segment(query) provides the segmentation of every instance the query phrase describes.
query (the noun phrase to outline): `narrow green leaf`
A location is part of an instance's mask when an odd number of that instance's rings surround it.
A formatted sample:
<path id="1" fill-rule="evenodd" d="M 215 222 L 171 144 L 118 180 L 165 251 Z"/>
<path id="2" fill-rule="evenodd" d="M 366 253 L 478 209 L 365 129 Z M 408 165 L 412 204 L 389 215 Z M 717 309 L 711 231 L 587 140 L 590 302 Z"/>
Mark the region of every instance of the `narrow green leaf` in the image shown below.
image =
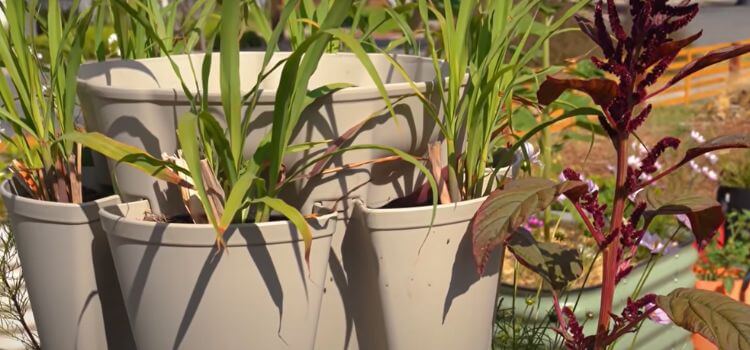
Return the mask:
<path id="1" fill-rule="evenodd" d="M 254 182 L 257 178 L 255 173 L 250 171 L 246 171 L 238 177 L 227 198 L 224 208 L 224 212 L 220 220 L 219 227 L 221 231 L 224 231 L 244 206 L 245 200 L 248 196 Z"/>
<path id="2" fill-rule="evenodd" d="M 214 211 L 208 198 L 201 170 L 201 156 L 199 146 L 200 140 L 197 133 L 199 117 L 191 113 L 187 113 L 179 118 L 177 133 L 182 153 L 188 167 L 189 175 L 192 179 L 197 193 L 209 221 L 214 227 L 216 231 L 216 240 L 219 245 L 223 244 L 223 233 L 218 224 L 218 218 L 213 216 Z"/>
<path id="3" fill-rule="evenodd" d="M 304 242 L 305 250 L 304 255 L 305 261 L 309 268 L 309 261 L 312 244 L 312 234 L 305 218 L 298 210 L 278 198 L 262 197 L 253 200 L 254 203 L 262 203 L 280 213 L 290 221 L 297 229 L 302 236 Z"/>
<path id="4" fill-rule="evenodd" d="M 304 104 L 303 110 L 320 98 L 331 94 L 337 91 L 349 87 L 353 87 L 357 85 L 349 83 L 333 83 L 324 85 L 312 90 L 308 91 Z"/>
<path id="5" fill-rule="evenodd" d="M 245 138 L 242 131 L 241 99 L 239 65 L 239 43 L 241 11 L 240 0 L 225 0 L 222 4 L 221 40 L 220 71 L 220 80 L 222 104 L 228 127 L 231 152 L 235 164 L 239 165 L 242 159 L 242 150 Z"/>
<path id="6" fill-rule="evenodd" d="M 395 111 L 393 110 L 390 99 L 381 78 L 369 57 L 358 41 L 346 31 L 340 28 L 330 29 L 326 31 L 344 43 L 354 54 L 368 73 L 378 90 L 392 116 L 395 115 Z"/>
<path id="7" fill-rule="evenodd" d="M 192 187 L 189 183 L 185 182 L 173 168 L 172 164 L 156 158 L 148 154 L 143 150 L 133 146 L 119 142 L 102 134 L 95 132 L 84 133 L 80 132 L 71 132 L 62 136 L 61 139 L 76 142 L 101 154 L 110 159 L 127 164 L 157 179 L 189 188 Z"/>

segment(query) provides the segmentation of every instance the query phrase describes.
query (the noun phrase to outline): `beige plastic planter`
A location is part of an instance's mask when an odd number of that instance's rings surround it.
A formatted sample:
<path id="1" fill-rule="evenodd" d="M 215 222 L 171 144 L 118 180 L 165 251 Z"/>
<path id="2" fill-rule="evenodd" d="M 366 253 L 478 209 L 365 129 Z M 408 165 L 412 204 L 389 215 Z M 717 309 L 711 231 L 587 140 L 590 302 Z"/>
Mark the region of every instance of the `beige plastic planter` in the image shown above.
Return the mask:
<path id="1" fill-rule="evenodd" d="M 304 246 L 296 230 L 286 221 L 229 226 L 225 237 L 229 252 L 217 255 L 214 229 L 209 225 L 155 223 L 141 220 L 150 207 L 146 200 L 106 208 L 101 211 L 102 224 L 107 234 L 138 350 L 189 349 L 313 349 L 314 340 L 332 236 L 336 227 L 336 214 L 323 215 L 309 222 L 314 237 L 308 269 L 304 261 Z"/>
<path id="2" fill-rule="evenodd" d="M 321 203 L 323 207 L 330 208 L 335 205 L 339 214 L 338 227 L 333 238 L 328 275 L 326 282 L 316 340 L 316 350 L 344 350 L 369 349 L 378 350 L 387 348 L 384 318 L 379 290 L 379 263 L 371 237 L 362 230 L 362 210 L 353 215 L 353 208 L 361 201 L 353 200 Z M 506 174 L 512 178 L 519 172 L 523 155 L 519 150 L 512 166 L 498 169 L 498 177 Z M 441 214 L 452 215 L 450 211 L 442 211 Z M 395 221 L 401 220 L 400 216 L 394 216 Z M 394 237 L 393 245 L 400 244 Z M 428 219 L 422 224 L 429 223 Z"/>
<path id="3" fill-rule="evenodd" d="M 428 143 L 437 139 L 438 127 L 410 86 L 381 54 L 371 54 L 370 58 L 385 84 L 396 113 L 395 118 L 383 111 L 386 105 L 369 76 L 354 54 L 324 54 L 309 84 L 310 89 L 333 83 L 352 83 L 357 87 L 346 88 L 319 100 L 304 111 L 291 144 L 335 139 L 353 127 L 369 119 L 349 144 L 377 144 L 390 146 L 417 155 L 424 154 Z M 177 118 L 190 109 L 177 78 L 166 57 L 133 61 L 111 61 L 82 65 L 79 76 L 79 95 L 88 130 L 101 132 L 120 141 L 143 148 L 152 155 L 159 156 L 164 152 L 174 153 L 178 147 L 175 134 Z M 316 201 L 338 199 L 346 194 L 364 200 L 371 208 L 385 205 L 387 198 L 410 193 L 417 182 L 413 175 L 413 167 L 403 162 L 391 162 L 370 166 L 366 166 L 301 182 L 284 194 L 284 199 L 308 213 Z M 117 165 L 113 172 L 120 193 L 125 201 L 148 199 L 156 212 L 173 214 L 183 211 L 179 200 L 167 201 L 168 197 L 180 199 L 176 191 L 124 165 Z M 247 138 L 245 153 L 250 156 L 271 126 L 273 105 L 282 69 L 278 69 L 261 83 L 262 92 L 256 108 L 251 115 L 251 130 Z M 405 55 L 393 56 L 416 83 L 420 91 L 438 105 L 438 97 L 433 88 L 434 70 L 430 59 Z M 242 91 L 249 91 L 254 84 L 264 57 L 263 52 L 242 52 L 240 58 Z M 358 150 L 333 157 L 331 167 L 393 155 L 381 150 Z M 209 85 L 209 103 L 217 115 L 223 115 L 219 90 L 219 56 L 215 53 Z M 324 151 L 320 148 L 289 155 L 284 162 L 289 170 Z M 189 88 L 194 86 L 188 55 L 173 57 Z M 191 60 L 199 73 L 204 54 L 192 54 Z M 271 65 L 286 57 L 288 52 L 273 55 Z"/>
<path id="4" fill-rule="evenodd" d="M 98 211 L 103 207 L 119 203 L 118 196 L 111 196 L 78 205 L 32 200 L 15 194 L 7 180 L 0 188 L 8 213 L 16 243 L 42 347 L 46 350 L 66 350 L 135 349 L 107 241 L 99 221 Z"/>
<path id="5" fill-rule="evenodd" d="M 349 225 L 354 232 L 347 232 L 369 240 L 372 251 L 370 262 L 376 272 L 376 288 L 369 293 L 367 302 L 376 304 L 381 309 L 382 315 L 374 315 L 370 322 L 375 323 L 378 318 L 382 321 L 383 338 L 378 346 L 360 341 L 359 348 L 368 349 L 489 349 L 491 344 L 494 307 L 500 267 L 500 248 L 490 259 L 487 270 L 481 277 L 477 274 L 472 255 L 471 238 L 467 232 L 472 218 L 485 198 L 438 206 L 433 227 L 429 227 L 433 210 L 432 206 L 398 209 L 371 209 L 359 204 L 355 205 Z"/>

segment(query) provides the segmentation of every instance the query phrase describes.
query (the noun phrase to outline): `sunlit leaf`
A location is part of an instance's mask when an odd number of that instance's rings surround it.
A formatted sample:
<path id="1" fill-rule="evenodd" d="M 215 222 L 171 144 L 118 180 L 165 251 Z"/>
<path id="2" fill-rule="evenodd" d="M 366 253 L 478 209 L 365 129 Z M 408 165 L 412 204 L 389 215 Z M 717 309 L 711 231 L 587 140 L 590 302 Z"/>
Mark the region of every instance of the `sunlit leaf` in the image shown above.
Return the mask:
<path id="1" fill-rule="evenodd" d="M 709 242 L 714 235 L 716 231 L 724 222 L 725 218 L 720 204 L 715 200 L 711 198 L 692 194 L 682 195 L 671 193 L 665 193 L 657 188 L 651 187 L 638 196 L 638 201 L 647 203 L 647 209 L 645 213 L 647 218 L 652 218 L 658 215 L 677 215 L 682 214 L 687 216 L 690 222 L 692 231 L 699 245 L 704 245 Z"/>
<path id="2" fill-rule="evenodd" d="M 652 96 L 664 91 L 688 76 L 710 66 L 742 55 L 750 52 L 750 44 L 744 44 L 742 45 L 735 45 L 711 51 L 706 54 L 682 67 L 672 78 L 655 92 L 649 95 Z"/>
<path id="3" fill-rule="evenodd" d="M 478 272 L 482 273 L 492 251 L 503 243 L 511 232 L 526 222 L 529 216 L 549 206 L 562 191 L 573 193 L 579 191 L 577 188 L 586 184 L 580 183 L 574 184 L 566 182 L 559 184 L 543 178 L 522 178 L 508 182 L 504 188 L 493 191 L 480 207 L 472 220 L 471 229 L 474 259 Z"/>
<path id="4" fill-rule="evenodd" d="M 304 258 L 309 267 L 309 260 L 312 243 L 312 234 L 305 218 L 299 211 L 278 198 L 265 197 L 261 197 L 251 200 L 255 203 L 262 203 L 281 214 L 285 217 L 295 226 L 302 236 L 304 243 L 305 250 L 304 254 Z"/>
<path id="5" fill-rule="evenodd" d="M 738 148 L 750 148 L 750 134 L 735 134 L 731 135 L 726 135 L 717 137 L 687 150 L 683 159 L 679 162 L 677 166 L 683 165 L 696 158 L 707 153 L 723 149 Z"/>
<path id="6" fill-rule="evenodd" d="M 102 134 L 95 132 L 84 133 L 80 132 L 72 132 L 62 136 L 62 139 L 74 141 L 101 154 L 110 159 L 127 164 L 143 172 L 160 180 L 186 187 L 191 188 L 192 186 L 181 178 L 177 172 L 171 169 L 174 165 L 168 162 L 155 158 L 143 150 L 133 146 L 119 142 Z"/>
<path id="7" fill-rule="evenodd" d="M 216 238 L 219 245 L 223 244 L 223 231 L 219 229 L 218 222 L 218 218 L 214 215 L 215 211 L 208 197 L 206 187 L 201 169 L 201 161 L 202 159 L 199 147 L 199 140 L 197 132 L 199 117 L 191 113 L 187 113 L 179 118 L 177 133 L 183 155 L 200 201 L 208 218 L 210 223 L 213 225 L 217 232 Z"/>
<path id="8" fill-rule="evenodd" d="M 679 288 L 664 296 L 657 296 L 656 305 L 663 310 L 675 324 L 691 332 L 700 334 L 715 344 L 721 349 L 746 350 L 750 349 L 750 306 L 726 296 L 716 292 L 693 289 Z"/>

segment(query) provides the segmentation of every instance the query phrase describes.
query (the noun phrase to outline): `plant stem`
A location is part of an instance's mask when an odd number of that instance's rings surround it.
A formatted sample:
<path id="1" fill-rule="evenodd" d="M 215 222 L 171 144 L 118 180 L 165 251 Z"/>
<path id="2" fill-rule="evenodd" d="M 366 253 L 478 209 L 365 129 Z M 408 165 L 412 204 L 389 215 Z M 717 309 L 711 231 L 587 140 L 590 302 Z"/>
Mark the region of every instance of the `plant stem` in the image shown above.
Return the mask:
<path id="1" fill-rule="evenodd" d="M 542 157 L 542 176 L 547 179 L 550 179 L 551 175 L 551 151 L 550 153 L 551 138 L 548 129 L 544 128 L 541 136 L 542 140 L 540 150 Z M 549 224 L 551 217 L 551 210 L 548 206 L 544 211 L 543 224 L 544 222 L 544 239 L 548 242 L 552 240 Z M 542 59 L 543 68 L 546 68 L 550 66 L 550 42 L 548 38 L 543 44 Z M 541 118 L 543 123 L 549 121 L 550 117 L 546 108 L 542 114 Z M 551 23 L 551 18 L 548 16 L 544 22 L 549 26 Z"/>
<path id="2" fill-rule="evenodd" d="M 595 342 L 595 349 L 604 349 L 608 332 L 615 288 L 617 270 L 619 263 L 619 257 L 620 243 L 618 239 L 614 239 L 604 250 L 603 255 L 604 260 L 603 269 L 603 282 L 600 307 L 600 311 Z M 611 222 L 610 235 L 619 230 L 622 224 L 623 215 L 628 193 L 626 186 L 627 174 L 627 145 L 628 139 L 627 134 L 620 134 L 615 141 L 616 146 L 617 160 L 616 189 Z"/>
<path id="3" fill-rule="evenodd" d="M 455 142 L 452 138 L 446 138 L 446 143 L 448 158 L 448 187 L 450 196 L 453 203 L 461 201 L 461 197 L 459 187 L 457 175 L 458 167 L 458 158 L 456 153 Z"/>

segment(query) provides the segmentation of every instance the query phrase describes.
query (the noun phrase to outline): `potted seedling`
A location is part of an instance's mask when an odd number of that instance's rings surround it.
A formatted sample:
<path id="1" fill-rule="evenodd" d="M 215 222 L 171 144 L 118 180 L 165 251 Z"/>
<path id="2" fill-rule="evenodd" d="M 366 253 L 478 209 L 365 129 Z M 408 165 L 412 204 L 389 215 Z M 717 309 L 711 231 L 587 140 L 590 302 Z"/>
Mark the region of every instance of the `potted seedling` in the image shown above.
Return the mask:
<path id="1" fill-rule="evenodd" d="M 16 157 L 8 166 L 13 178 L 3 182 L 0 188 L 17 246 L 42 346 L 57 349 L 132 349 L 133 344 L 108 245 L 100 224 L 98 212 L 102 207 L 118 203 L 118 197 L 90 191 L 82 185 L 89 175 L 82 172 L 83 152 L 81 144 L 60 139 L 60 135 L 76 129 L 74 110 L 76 87 L 72 82 L 77 73 L 82 57 L 83 33 L 88 25 L 92 9 L 63 16 L 57 0 L 47 2 L 46 17 L 39 17 L 39 2 L 9 1 L 0 7 L 8 22 L 0 30 L 0 65 L 8 76 L 0 79 L 0 119 L 11 129 L 2 134 L 4 143 L 14 150 Z M 34 44 L 38 34 L 29 30 L 29 23 L 39 23 L 47 34 L 47 50 L 41 50 Z"/>
<path id="2" fill-rule="evenodd" d="M 611 346 L 624 335 L 637 329 L 644 320 L 661 312 L 677 325 L 705 336 L 722 348 L 743 348 L 747 343 L 743 330 L 750 326 L 749 307 L 716 293 L 692 289 L 679 288 L 666 295 L 640 294 L 628 301 L 622 311 L 612 309 L 618 283 L 631 274 L 636 248 L 655 216 L 685 214 L 699 246 L 707 244 L 724 220 L 719 203 L 699 196 L 659 192 L 658 181 L 702 154 L 721 149 L 750 147 L 750 137 L 746 135 L 721 136 L 689 149 L 680 160 L 659 170 L 655 164 L 662 154 L 679 146 L 680 140 L 667 136 L 651 147 L 637 165 L 628 165 L 630 139 L 652 111 L 649 99 L 701 69 L 750 51 L 750 45 L 737 45 L 713 51 L 687 64 L 670 79 L 655 89 L 651 88 L 682 49 L 699 37 L 701 33 L 679 40 L 671 39 L 670 35 L 687 24 L 698 12 L 697 4 L 668 5 L 664 0 L 630 2 L 632 28 L 628 32 L 623 28 L 613 1 L 596 3 L 593 21 L 578 17 L 580 28 L 601 48 L 604 58 L 593 57 L 592 62 L 616 78 L 583 79 L 548 77 L 538 91 L 538 101 L 546 106 L 568 89 L 578 90 L 587 94 L 601 107 L 599 122 L 611 140 L 617 156 L 615 194 L 611 203 L 601 203 L 598 192 L 589 189 L 575 170 L 564 170 L 565 181 L 558 183 L 545 179 L 528 177 L 514 180 L 492 193 L 478 211 L 472 225 L 472 238 L 475 260 L 480 276 L 488 266 L 488 259 L 498 246 L 505 244 L 518 260 L 543 278 L 552 294 L 557 326 L 553 329 L 562 337 L 565 347 L 572 349 L 604 349 Z M 561 193 L 572 202 L 601 251 L 603 262 L 599 313 L 594 334 L 585 335 L 582 317 L 560 299 L 561 292 L 571 282 L 580 277 L 582 266 L 578 251 L 550 242 L 537 242 L 528 231 L 518 229 L 531 214 L 544 209 Z M 609 219 L 604 211 L 610 204 L 613 212 Z M 605 7 L 609 15 L 607 27 L 603 14 Z"/>
<path id="3" fill-rule="evenodd" d="M 276 103 L 293 82 L 281 80 L 281 71 L 289 60 L 290 52 L 275 52 L 282 35 L 288 34 L 292 50 L 300 47 L 308 37 L 333 36 L 337 39 L 324 49 L 310 83 L 312 103 L 303 108 L 291 133 L 291 143 L 308 147 L 287 155 L 281 162 L 286 169 L 299 168 L 310 158 L 320 156 L 328 146 L 380 144 L 413 154 L 424 155 L 428 144 L 437 138 L 437 124 L 425 108 L 422 99 L 436 100 L 431 59 L 414 56 L 367 52 L 361 43 L 370 38 L 377 22 L 360 38 L 355 39 L 353 33 L 364 23 L 362 6 L 350 9 L 354 12 L 352 29 L 336 26 L 319 28 L 328 18 L 332 1 L 316 5 L 311 2 L 292 1 L 293 6 L 280 13 L 278 22 L 272 27 L 270 18 L 256 2 L 245 2 L 236 10 L 242 15 L 241 26 L 243 33 L 256 26 L 267 47 L 275 50 L 241 52 L 239 59 L 243 100 L 240 113 L 247 116 L 247 124 L 232 128 L 247 137 L 232 144 L 234 154 L 241 151 L 248 158 L 255 153 L 277 112 Z M 194 94 L 201 83 L 196 74 L 206 61 L 219 59 L 208 54 L 190 54 L 146 59 L 102 62 L 83 65 L 78 80 L 82 108 L 88 129 L 102 133 L 118 141 L 140 148 L 157 157 L 164 153 L 174 153 L 178 144 L 175 132 L 179 116 L 191 110 L 190 95 Z M 282 198 L 309 214 L 317 201 L 336 201 L 342 197 L 356 197 L 374 206 L 380 206 L 403 194 L 414 192 L 418 170 L 401 162 L 379 162 L 375 160 L 393 156 L 392 152 L 375 148 L 362 148 L 357 151 L 331 155 L 331 164 L 339 167 L 358 163 L 357 169 L 343 169 L 335 173 L 325 172 L 309 176 L 287 188 Z M 127 200 L 148 198 L 157 214 L 174 215 L 183 211 L 177 200 L 173 201 L 176 190 L 126 166 L 111 164 L 113 176 L 117 177 L 120 195 Z M 169 44 L 138 7 L 125 0 L 114 0 L 111 5 L 121 13 L 129 15 L 152 42 L 152 47 L 162 47 L 168 53 Z M 214 68 L 208 72 L 205 101 L 223 128 L 229 121 L 221 107 L 220 70 Z M 340 52 L 340 47 L 347 47 L 351 52 Z M 372 174 L 379 179 L 371 181 Z"/>
<path id="4" fill-rule="evenodd" d="M 744 292 L 747 286 L 742 282 L 750 265 L 750 257 L 747 252 L 750 247 L 750 211 L 737 211 L 728 213 L 727 220 L 729 228 L 734 234 L 721 244 L 715 241 L 708 245 L 705 249 L 695 268 L 698 278 L 696 288 L 724 293 L 738 300 L 745 302 Z"/>

